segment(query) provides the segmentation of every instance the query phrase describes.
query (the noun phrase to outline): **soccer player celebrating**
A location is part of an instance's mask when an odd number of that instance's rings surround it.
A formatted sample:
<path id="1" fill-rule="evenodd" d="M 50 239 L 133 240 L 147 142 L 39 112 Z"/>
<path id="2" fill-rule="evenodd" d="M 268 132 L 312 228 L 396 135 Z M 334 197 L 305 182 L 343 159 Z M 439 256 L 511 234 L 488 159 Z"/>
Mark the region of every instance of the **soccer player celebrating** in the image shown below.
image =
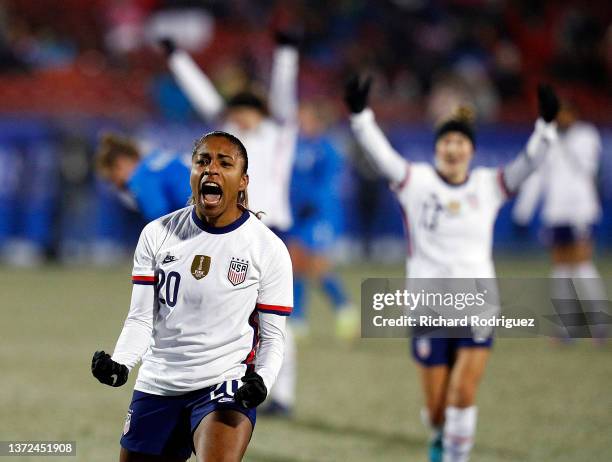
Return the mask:
<path id="1" fill-rule="evenodd" d="M 297 109 L 298 38 L 280 31 L 276 36 L 277 47 L 274 54 L 268 104 L 256 93 L 249 91 L 240 92 L 232 96 L 225 102 L 208 77 L 185 51 L 177 48 L 171 39 L 162 39 L 161 43 L 168 58 L 168 65 L 178 84 L 194 107 L 205 121 L 223 120 L 223 130 L 234 134 L 243 141 L 253 162 L 250 178 L 250 200 L 253 210 L 266 212 L 261 218 L 264 223 L 278 232 L 285 232 L 291 226 L 291 215 L 289 201 L 289 183 L 298 133 Z"/>
<path id="2" fill-rule="evenodd" d="M 198 460 L 241 460 L 252 434 L 256 416 L 255 408 L 263 402 L 281 367 L 284 349 L 285 321 L 292 308 L 292 267 L 285 244 L 247 210 L 248 161 L 246 149 L 236 137 L 224 132 L 212 132 L 202 137 L 193 149 L 190 183 L 193 205 L 164 216 L 150 223 L 144 228 L 135 252 L 132 279 L 134 285 L 130 309 L 112 357 L 102 351 L 94 353 L 91 372 L 100 382 L 117 387 L 127 382 L 129 371 L 142 359 L 121 442 L 120 462 L 156 460 L 183 461 L 189 458 L 193 449 Z"/>
<path id="3" fill-rule="evenodd" d="M 189 159 L 182 155 L 160 150 L 155 150 L 144 156 L 135 141 L 123 136 L 109 132 L 101 137 L 96 154 L 96 168 L 101 177 L 112 184 L 123 204 L 129 208 L 138 211 L 148 222 L 185 206 L 191 193 L 188 181 L 190 169 Z"/>
<path id="4" fill-rule="evenodd" d="M 600 136 L 595 126 L 579 120 L 577 108 L 570 101 L 562 99 L 560 110 L 556 119 L 559 131 L 559 140 L 550 147 L 546 160 L 521 188 L 513 210 L 513 218 L 519 225 L 527 225 L 533 216 L 539 198 L 543 197 L 542 219 L 547 229 L 547 239 L 551 246 L 553 267 L 551 272 L 553 297 L 559 299 L 579 299 L 584 302 L 607 299 L 605 289 L 592 259 L 593 247 L 591 232 L 594 225 L 600 218 L 601 209 L 596 185 L 602 146 Z M 603 341 L 607 333 L 606 325 L 592 326 L 591 333 L 597 341 Z M 574 328 L 569 327 L 558 334 L 567 340 Z M 601 307 L 592 307 L 591 311 L 598 311 Z"/>
<path id="5" fill-rule="evenodd" d="M 492 256 L 492 238 L 494 222 L 499 209 L 506 198 L 516 190 L 538 164 L 557 135 L 553 121 L 558 109 L 557 99 L 550 87 L 539 87 L 540 116 L 525 149 L 514 161 L 501 169 L 483 168 L 469 169 L 475 148 L 475 136 L 471 121 L 463 111 L 438 126 L 435 135 L 434 165 L 409 162 L 393 149 L 376 123 L 372 110 L 366 106 L 371 80 L 356 76 L 347 83 L 345 100 L 351 112 L 351 127 L 360 145 L 389 182 L 403 209 L 407 231 L 410 236 L 410 257 L 407 261 L 407 277 L 412 278 L 495 278 Z M 472 338 L 413 338 L 413 354 L 419 366 L 426 404 L 423 414 L 433 431 L 430 449 L 430 461 L 467 462 L 473 444 L 476 426 L 477 410 L 475 402 L 476 392 L 489 355 L 493 337 L 482 338 Z"/>
<path id="6" fill-rule="evenodd" d="M 176 48 L 175 43 L 167 38 L 160 41 L 168 58 L 168 65 L 178 84 L 200 115 L 207 121 L 223 120 L 222 129 L 235 134 L 242 140 L 254 162 L 250 174 L 249 192 L 251 208 L 255 211 L 262 211 L 261 220 L 279 236 L 284 237 L 292 223 L 289 195 L 289 186 L 298 133 L 297 112 L 298 108 L 297 91 L 297 82 L 299 55 L 298 46 L 299 38 L 294 34 L 280 30 L 275 36 L 277 46 L 274 53 L 268 104 L 258 95 L 249 91 L 237 93 L 225 102 L 208 77 L 185 51 Z M 288 325 L 284 364 L 267 404 L 267 413 L 289 416 L 295 403 L 296 354 L 292 331 Z"/>

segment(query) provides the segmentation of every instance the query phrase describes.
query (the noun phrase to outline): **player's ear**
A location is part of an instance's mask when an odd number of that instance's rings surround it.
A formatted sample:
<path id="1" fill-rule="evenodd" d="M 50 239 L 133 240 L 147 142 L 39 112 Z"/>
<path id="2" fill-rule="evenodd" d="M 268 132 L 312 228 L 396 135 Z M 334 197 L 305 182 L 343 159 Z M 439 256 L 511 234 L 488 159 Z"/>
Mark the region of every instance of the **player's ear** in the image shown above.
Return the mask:
<path id="1" fill-rule="evenodd" d="M 246 191 L 249 182 L 249 178 L 248 174 L 242 174 L 239 186 L 239 191 Z"/>

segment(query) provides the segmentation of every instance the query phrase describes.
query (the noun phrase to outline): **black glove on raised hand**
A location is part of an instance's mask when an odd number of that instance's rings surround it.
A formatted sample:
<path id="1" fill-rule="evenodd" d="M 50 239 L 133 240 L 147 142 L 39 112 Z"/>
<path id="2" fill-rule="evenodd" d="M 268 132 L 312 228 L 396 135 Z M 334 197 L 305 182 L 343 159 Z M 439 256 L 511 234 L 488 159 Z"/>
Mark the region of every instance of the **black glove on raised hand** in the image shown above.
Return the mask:
<path id="1" fill-rule="evenodd" d="M 97 351 L 93 354 L 91 369 L 94 376 L 102 383 L 110 386 L 117 387 L 121 386 L 127 382 L 129 371 L 127 367 L 112 360 L 110 355 L 102 351 Z"/>
<path id="2" fill-rule="evenodd" d="M 169 37 L 163 37 L 165 38 L 161 38 L 158 42 L 160 46 L 163 50 L 166 55 L 169 56 L 176 50 L 176 45 L 173 39 Z"/>
<path id="3" fill-rule="evenodd" d="M 267 389 L 261 376 L 255 372 L 249 372 L 240 379 L 245 383 L 236 391 L 234 396 L 235 402 L 244 407 L 245 408 L 254 408 L 263 402 L 267 396 Z"/>
<path id="4" fill-rule="evenodd" d="M 359 113 L 363 111 L 367 105 L 368 96 L 372 80 L 370 76 L 362 80 L 358 74 L 354 74 L 347 82 L 345 86 L 345 90 L 344 99 L 349 109 L 353 113 Z"/>
<path id="5" fill-rule="evenodd" d="M 302 41 L 302 35 L 298 32 L 287 30 L 279 30 L 275 32 L 275 40 L 278 46 L 290 46 L 295 48 L 299 47 Z"/>
<path id="6" fill-rule="evenodd" d="M 540 115 L 544 121 L 548 123 L 554 120 L 558 113 L 560 105 L 558 98 L 552 87 L 546 84 L 539 84 L 537 92 L 538 96 L 539 110 Z"/>

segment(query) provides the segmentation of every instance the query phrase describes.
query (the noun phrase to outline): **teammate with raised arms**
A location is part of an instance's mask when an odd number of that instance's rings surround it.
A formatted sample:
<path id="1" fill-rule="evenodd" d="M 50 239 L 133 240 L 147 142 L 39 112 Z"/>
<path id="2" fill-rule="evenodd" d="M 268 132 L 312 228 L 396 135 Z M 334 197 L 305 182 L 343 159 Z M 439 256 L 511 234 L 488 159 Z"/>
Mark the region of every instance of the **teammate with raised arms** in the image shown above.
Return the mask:
<path id="1" fill-rule="evenodd" d="M 475 137 L 471 119 L 462 111 L 438 126 L 435 135 L 434 164 L 410 162 L 401 156 L 389 143 L 375 121 L 373 111 L 366 106 L 371 80 L 355 76 L 346 85 L 345 100 L 351 112 L 351 128 L 360 145 L 390 184 L 403 210 L 406 232 L 410 236 L 407 269 L 407 278 L 495 278 L 492 256 L 493 227 L 499 209 L 509 195 L 513 194 L 540 162 L 557 135 L 553 121 L 558 110 L 558 100 L 550 87 L 539 87 L 540 116 L 524 150 L 508 165 L 502 168 L 469 168 L 475 149 Z M 422 415 L 433 431 L 429 454 L 431 461 L 466 462 L 473 446 L 477 418 L 476 393 L 492 346 L 492 338 L 439 338 L 419 337 L 412 339 L 413 354 L 419 366 L 426 404 Z"/>
<path id="2" fill-rule="evenodd" d="M 120 461 L 186 461 L 194 451 L 198 460 L 242 460 L 255 425 L 256 407 L 264 401 L 277 376 L 283 360 L 286 317 L 292 310 L 292 269 L 288 252 L 282 241 L 248 210 L 247 186 L 249 181 L 247 151 L 237 138 L 225 132 L 212 132 L 202 137 L 194 147 L 190 180 L 193 204 L 149 223 L 142 232 L 134 255 L 133 288 L 130 310 L 112 356 L 103 351 L 95 352 L 92 362 L 92 373 L 100 382 L 116 387 L 125 384 L 131 369 L 142 359 L 121 440 Z"/>

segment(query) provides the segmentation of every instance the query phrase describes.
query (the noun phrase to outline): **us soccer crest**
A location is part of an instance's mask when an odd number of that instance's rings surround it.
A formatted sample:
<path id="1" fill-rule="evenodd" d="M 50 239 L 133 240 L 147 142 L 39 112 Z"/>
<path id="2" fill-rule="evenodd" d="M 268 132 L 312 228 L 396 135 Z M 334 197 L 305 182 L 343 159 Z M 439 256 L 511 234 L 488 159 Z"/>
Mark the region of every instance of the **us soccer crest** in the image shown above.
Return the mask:
<path id="1" fill-rule="evenodd" d="M 197 281 L 203 278 L 208 274 L 210 267 L 211 261 L 211 257 L 203 255 L 196 255 L 193 260 L 191 267 L 191 273 Z"/>
<path id="2" fill-rule="evenodd" d="M 228 274 L 228 278 L 231 283 L 235 286 L 240 284 L 245 281 L 248 268 L 248 262 L 245 260 L 234 258 L 232 258 L 229 268 Z"/>

